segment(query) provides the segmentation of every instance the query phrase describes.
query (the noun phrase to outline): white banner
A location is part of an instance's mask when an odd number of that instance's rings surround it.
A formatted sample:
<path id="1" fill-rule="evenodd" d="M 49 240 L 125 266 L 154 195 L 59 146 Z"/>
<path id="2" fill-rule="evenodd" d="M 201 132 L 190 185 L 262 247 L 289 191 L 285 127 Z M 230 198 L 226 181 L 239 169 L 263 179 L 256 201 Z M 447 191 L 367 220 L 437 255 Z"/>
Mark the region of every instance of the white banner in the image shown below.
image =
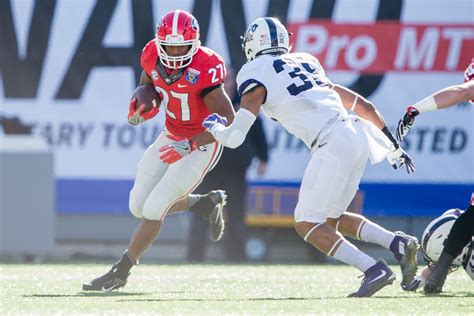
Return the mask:
<path id="1" fill-rule="evenodd" d="M 143 46 L 147 39 L 136 43 L 144 28 L 152 38 L 155 24 L 166 11 L 178 8 L 193 11 L 195 1 L 144 1 L 118 0 L 117 5 L 93 0 L 83 1 L 58 0 L 53 8 L 49 1 L 25 1 L 1 1 L 0 16 L 8 27 L 2 30 L 3 37 L 0 60 L 0 115 L 4 118 L 18 117 L 24 124 L 34 125 L 32 132 L 48 139 L 55 152 L 55 170 L 57 178 L 133 179 L 140 156 L 162 127 L 163 117 L 137 128 L 127 124 L 128 101 L 135 86 L 136 71 L 132 66 L 139 62 L 139 48 L 130 53 L 131 46 Z M 417 163 L 417 173 L 409 176 L 403 171 L 395 171 L 387 164 L 369 167 L 364 177 L 364 181 L 439 183 L 474 183 L 474 112 L 472 106 L 465 104 L 447 110 L 421 115 L 408 138 L 406 147 Z M 387 71 L 369 98 L 379 109 L 393 129 L 406 107 L 439 89 L 462 82 L 462 71 L 456 68 L 452 70 L 408 71 Z M 265 126 L 271 147 L 268 173 L 261 180 L 300 181 L 310 154 L 300 142 L 291 137 L 274 122 L 265 119 Z M 395 22 L 405 24 L 472 24 L 473 5 L 471 0 L 419 1 L 403 1 L 403 9 Z M 198 21 L 207 27 L 206 45 L 216 50 L 230 65 L 236 52 L 228 48 L 231 42 L 240 46 L 239 37 L 231 38 L 227 29 L 230 23 L 223 10 L 227 4 L 214 0 L 209 9 L 209 21 Z M 378 1 L 339 1 L 328 18 L 337 23 L 372 23 L 381 15 Z M 257 17 L 266 15 L 270 1 L 243 0 L 244 19 L 240 33 L 244 33 L 245 25 Z M 287 23 L 303 23 L 310 18 L 312 1 L 293 1 L 289 2 Z M 352 85 L 363 71 L 341 70 L 336 69 L 328 72 L 329 77 L 336 83 Z M 39 15 L 48 23 L 32 25 Z M 138 19 L 147 12 L 153 12 L 147 19 Z M 152 3 L 152 11 L 140 6 Z M 12 38 L 16 38 L 16 42 L 4 42 Z M 249 179 L 257 179 L 251 171 Z M 10 16 L 13 26 L 8 29 Z M 468 36 L 461 39 L 473 42 Z M 114 58 L 121 60 L 117 65 Z M 422 45 L 414 48 L 422 50 Z"/>

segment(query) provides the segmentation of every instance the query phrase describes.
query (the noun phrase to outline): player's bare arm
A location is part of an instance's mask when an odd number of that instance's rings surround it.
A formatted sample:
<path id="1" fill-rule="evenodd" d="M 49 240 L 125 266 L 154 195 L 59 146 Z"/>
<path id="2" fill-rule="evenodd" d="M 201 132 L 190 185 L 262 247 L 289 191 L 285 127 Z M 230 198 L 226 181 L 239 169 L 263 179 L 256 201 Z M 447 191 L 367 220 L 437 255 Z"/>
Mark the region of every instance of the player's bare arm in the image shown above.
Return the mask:
<path id="1" fill-rule="evenodd" d="M 357 113 L 361 117 L 375 124 L 378 128 L 382 129 L 386 126 L 385 122 L 382 117 L 373 104 L 362 96 L 347 88 L 337 84 L 332 87 L 340 96 L 344 107 L 353 111 Z"/>
<path id="2" fill-rule="evenodd" d="M 249 111 L 255 115 L 257 117 L 260 111 L 260 108 L 264 101 L 266 93 L 266 88 L 263 86 L 259 86 L 252 89 L 243 95 L 241 101 L 241 107 Z"/>
<path id="3" fill-rule="evenodd" d="M 392 142 L 394 149 L 387 157 L 388 160 L 394 169 L 400 168 L 406 165 L 407 172 L 411 173 L 415 171 L 415 165 L 413 160 L 404 152 L 386 124 L 383 118 L 372 103 L 363 97 L 351 90 L 343 86 L 335 84 L 332 88 L 338 93 L 341 98 L 344 108 L 349 109 L 357 113 L 361 117 L 369 121 L 382 130 L 386 137 Z"/>
<path id="4" fill-rule="evenodd" d="M 143 85 L 148 84 L 153 85 L 153 81 L 152 80 L 145 71 L 142 71 L 139 81 L 139 85 Z"/>
<path id="5" fill-rule="evenodd" d="M 235 113 L 231 101 L 229 97 L 222 86 L 220 86 L 209 93 L 204 97 L 204 101 L 209 111 L 209 112 L 218 114 L 226 119 L 228 124 L 230 124 L 234 121 Z M 215 140 L 211 133 L 206 131 L 193 137 L 193 141 L 195 141 L 198 146 L 209 144 L 216 141 Z"/>
<path id="6" fill-rule="evenodd" d="M 434 100 L 437 106 L 437 109 L 441 109 L 453 106 L 461 102 L 468 101 L 474 99 L 474 81 L 472 80 L 462 84 L 451 86 L 441 90 L 437 92 L 433 95 Z"/>
<path id="7" fill-rule="evenodd" d="M 465 71 L 464 74 L 464 83 L 462 84 L 451 86 L 436 92 L 413 105 L 408 107 L 403 117 L 399 120 L 397 128 L 397 138 L 400 142 L 406 136 L 413 125 L 416 117 L 421 113 L 433 111 L 453 106 L 461 102 L 468 101 L 474 102 L 474 62 L 472 62 Z"/>

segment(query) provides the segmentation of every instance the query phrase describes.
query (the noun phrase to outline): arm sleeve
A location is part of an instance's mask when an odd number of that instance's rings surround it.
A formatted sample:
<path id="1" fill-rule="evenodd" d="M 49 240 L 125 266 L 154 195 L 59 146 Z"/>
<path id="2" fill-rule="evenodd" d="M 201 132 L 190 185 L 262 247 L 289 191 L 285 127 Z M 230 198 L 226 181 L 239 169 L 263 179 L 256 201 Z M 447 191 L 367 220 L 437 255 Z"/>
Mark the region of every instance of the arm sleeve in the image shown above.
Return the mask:
<path id="1" fill-rule="evenodd" d="M 268 162 L 268 146 L 262 120 L 260 117 L 257 117 L 255 122 L 250 130 L 251 135 L 249 135 L 255 149 L 256 155 L 260 161 Z"/>
<path id="2" fill-rule="evenodd" d="M 256 120 L 256 116 L 248 110 L 241 108 L 236 114 L 234 120 L 230 126 L 226 127 L 222 125 L 218 124 L 213 128 L 211 128 L 210 132 L 219 143 L 226 147 L 233 148 L 239 147 L 244 141 L 248 132 L 255 121 Z"/>

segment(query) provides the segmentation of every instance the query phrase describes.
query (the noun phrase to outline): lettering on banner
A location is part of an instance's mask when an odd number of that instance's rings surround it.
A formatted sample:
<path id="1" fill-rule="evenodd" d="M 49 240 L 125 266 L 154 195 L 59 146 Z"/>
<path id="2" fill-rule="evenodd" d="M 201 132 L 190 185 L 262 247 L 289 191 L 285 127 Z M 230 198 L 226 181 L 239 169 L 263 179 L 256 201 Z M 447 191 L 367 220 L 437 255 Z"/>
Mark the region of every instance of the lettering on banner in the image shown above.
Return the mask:
<path id="1" fill-rule="evenodd" d="M 414 126 L 404 140 L 403 146 L 406 150 L 420 153 L 437 154 L 449 154 L 454 155 L 463 153 L 466 150 L 470 140 L 470 133 L 466 129 L 457 127 L 434 127 L 432 126 L 428 127 Z"/>
<path id="2" fill-rule="evenodd" d="M 92 123 L 70 122 L 48 122 L 44 123 L 34 123 L 33 133 L 46 139 L 49 145 L 56 149 L 77 149 L 86 150 L 92 146 L 93 140 L 97 140 L 97 142 L 104 150 L 115 149 L 129 149 L 133 147 L 146 148 L 154 142 L 163 127 L 158 124 L 149 124 L 145 126 L 137 127 L 132 126 L 127 123 L 122 124 L 112 123 L 104 123 L 100 125 L 95 125 Z"/>

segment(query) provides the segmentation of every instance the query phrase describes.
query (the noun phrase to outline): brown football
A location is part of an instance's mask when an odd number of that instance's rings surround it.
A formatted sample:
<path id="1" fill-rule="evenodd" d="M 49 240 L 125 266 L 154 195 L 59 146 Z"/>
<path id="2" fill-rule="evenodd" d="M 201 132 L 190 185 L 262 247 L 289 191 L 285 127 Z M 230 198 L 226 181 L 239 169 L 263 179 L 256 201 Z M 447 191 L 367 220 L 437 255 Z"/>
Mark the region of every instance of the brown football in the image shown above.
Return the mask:
<path id="1" fill-rule="evenodd" d="M 154 107 L 159 107 L 161 100 L 159 93 L 155 90 L 154 86 L 150 85 L 139 85 L 135 90 L 132 95 L 132 98 L 136 98 L 137 100 L 135 107 L 138 108 L 141 104 L 145 104 L 145 107 L 144 112 L 146 112 L 150 110 Z"/>

